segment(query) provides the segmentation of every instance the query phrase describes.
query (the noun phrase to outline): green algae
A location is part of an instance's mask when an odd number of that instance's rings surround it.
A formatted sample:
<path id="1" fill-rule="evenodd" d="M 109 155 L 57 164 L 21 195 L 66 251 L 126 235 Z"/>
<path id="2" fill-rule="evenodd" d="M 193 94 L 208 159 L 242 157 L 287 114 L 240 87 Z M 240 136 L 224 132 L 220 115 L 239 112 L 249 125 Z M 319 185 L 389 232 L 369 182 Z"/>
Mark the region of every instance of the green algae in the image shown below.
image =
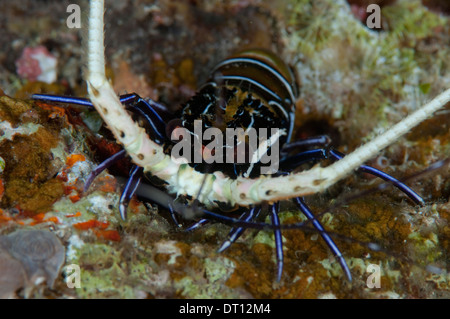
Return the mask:
<path id="1" fill-rule="evenodd" d="M 125 277 L 125 272 L 121 267 L 121 257 L 120 253 L 115 247 L 104 244 L 86 244 L 81 247 L 78 252 L 78 260 L 71 261 L 79 264 L 81 270 L 80 279 L 80 288 L 76 288 L 76 292 L 80 297 L 85 298 L 101 297 L 108 298 L 133 298 L 134 295 L 131 287 L 121 284 L 121 280 Z"/>
<path id="2" fill-rule="evenodd" d="M 205 280 L 204 282 L 200 281 L 194 277 L 186 276 L 175 282 L 174 285 L 180 295 L 186 298 L 192 298 L 196 299 L 200 298 L 207 299 L 214 297 L 215 298 L 237 298 L 240 294 L 225 285 L 226 282 L 234 271 L 235 267 L 235 263 L 229 259 L 221 256 L 213 258 L 206 258 L 204 262 Z"/>
<path id="3" fill-rule="evenodd" d="M 414 246 L 413 250 L 415 255 L 415 259 L 419 260 L 425 265 L 434 263 L 442 257 L 443 253 L 440 248 L 438 236 L 434 233 L 430 233 L 426 235 L 421 234 L 418 232 L 412 232 L 408 237 L 410 243 Z"/>
<path id="4" fill-rule="evenodd" d="M 343 1 L 311 1 L 301 0 L 295 2 L 287 19 L 287 54 L 296 56 L 299 61 L 297 68 L 301 84 L 302 98 L 318 112 L 330 114 L 336 120 L 346 119 L 345 127 L 341 127 L 341 131 L 352 136 L 367 136 L 375 126 L 385 127 L 391 124 L 393 118 L 398 118 L 398 111 L 392 107 L 400 104 L 409 108 L 417 107 L 417 93 L 434 95 L 439 88 L 438 74 L 430 75 L 429 70 L 441 70 L 441 74 L 448 72 L 449 66 L 447 59 L 450 54 L 450 48 L 442 45 L 437 53 L 427 54 L 417 49 L 419 44 L 430 39 L 439 40 L 439 28 L 448 28 L 448 19 L 427 10 L 419 0 L 411 1 L 400 0 L 391 5 L 382 8 L 381 20 L 389 26 L 382 30 L 371 30 L 351 15 L 349 6 Z M 423 83 L 436 83 L 437 87 L 423 93 Z"/>
<path id="5" fill-rule="evenodd" d="M 387 6 L 382 9 L 382 14 L 386 28 L 392 38 L 397 39 L 408 40 L 408 46 L 413 47 L 418 40 L 433 35 L 435 27 L 443 26 L 447 23 L 447 19 L 443 16 L 433 12 L 424 7 L 421 1 L 407 1 L 403 0 L 397 2 L 390 6 Z"/>

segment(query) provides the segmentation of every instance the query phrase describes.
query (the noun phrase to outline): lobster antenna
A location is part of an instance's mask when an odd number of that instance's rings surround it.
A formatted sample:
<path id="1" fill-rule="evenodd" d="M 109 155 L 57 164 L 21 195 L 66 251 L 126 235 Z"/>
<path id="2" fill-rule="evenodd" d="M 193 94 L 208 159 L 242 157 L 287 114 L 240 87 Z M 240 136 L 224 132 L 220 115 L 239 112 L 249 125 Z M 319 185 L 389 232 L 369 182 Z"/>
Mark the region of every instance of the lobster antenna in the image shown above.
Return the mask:
<path id="1" fill-rule="evenodd" d="M 104 0 L 91 0 L 88 23 L 89 26 L 87 44 L 88 48 L 87 59 L 87 68 L 86 79 L 90 100 L 109 128 L 116 138 L 124 147 L 134 163 L 142 167 L 154 166 L 167 157 L 164 153 L 162 147 L 150 140 L 144 129 L 135 124 L 133 120 L 120 102 L 105 74 L 104 39 L 103 26 L 104 4 Z"/>
<path id="2" fill-rule="evenodd" d="M 86 45 L 87 45 L 87 54 L 88 80 L 94 84 L 100 83 L 106 78 L 105 69 L 104 44 L 104 29 L 103 31 L 104 23 L 103 19 L 104 11 L 104 0 L 91 0 L 89 10 L 90 10 L 88 22 L 89 27 L 88 30 Z M 97 13 L 101 12 L 101 14 Z"/>

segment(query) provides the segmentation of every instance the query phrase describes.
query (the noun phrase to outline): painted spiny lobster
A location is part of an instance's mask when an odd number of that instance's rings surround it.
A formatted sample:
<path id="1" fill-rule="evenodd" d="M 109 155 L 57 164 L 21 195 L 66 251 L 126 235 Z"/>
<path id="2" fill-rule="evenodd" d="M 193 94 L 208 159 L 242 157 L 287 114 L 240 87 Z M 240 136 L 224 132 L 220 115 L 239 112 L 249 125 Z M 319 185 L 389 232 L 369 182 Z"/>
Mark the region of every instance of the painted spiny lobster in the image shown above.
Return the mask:
<path id="1" fill-rule="evenodd" d="M 283 265 L 283 246 L 281 232 L 283 228 L 300 228 L 305 224 L 282 226 L 278 217 L 280 200 L 292 198 L 297 206 L 320 234 L 338 260 L 347 278 L 351 280 L 352 276 L 344 258 L 333 240 L 305 203 L 304 196 L 324 190 L 356 169 L 377 176 L 391 183 L 403 192 L 417 204 L 424 204 L 422 198 L 400 181 L 376 169 L 362 164 L 368 159 L 449 101 L 450 90 L 446 91 L 388 131 L 347 156 L 329 147 L 329 139 L 323 135 L 291 143 L 297 94 L 295 76 L 289 67 L 273 54 L 260 50 L 245 51 L 219 63 L 213 71 L 209 80 L 169 123 L 164 120 L 161 111 L 165 107 L 153 101 L 142 99 L 136 93 L 117 97 L 105 76 L 103 38 L 103 1 L 92 0 L 89 22 L 87 83 L 89 91 L 89 99 L 40 95 L 34 95 L 34 99 L 94 106 L 124 149 L 102 163 L 91 175 L 86 185 L 87 188 L 93 178 L 112 163 L 128 154 L 134 163 L 120 201 L 120 211 L 122 218 L 126 218 L 127 203 L 136 192 L 142 176 L 146 175 L 163 181 L 168 192 L 201 202 L 202 207 L 197 209 L 206 217 L 199 220 L 191 229 L 198 227 L 212 218 L 234 226 L 219 251 L 223 251 L 236 241 L 246 228 L 271 228 L 275 236 L 278 269 L 276 279 L 281 280 Z M 277 127 L 281 130 L 268 144 L 260 143 L 252 147 L 245 138 L 232 145 L 225 143 L 225 148 L 231 148 L 235 158 L 239 153 L 237 144 L 242 143 L 245 161 L 241 163 L 210 164 L 205 162 L 189 165 L 170 156 L 168 150 L 173 148 L 172 134 L 179 128 L 184 128 L 193 135 L 195 120 L 202 120 L 201 133 L 212 127 L 220 128 L 223 132 L 226 128 L 266 128 Z M 272 174 L 258 175 L 256 170 L 261 167 L 261 156 L 255 162 L 251 160 L 260 149 L 275 151 L 274 143 L 279 143 L 282 155 L 278 163 L 280 169 Z M 184 215 L 197 215 L 185 207 L 171 205 L 169 200 L 155 189 L 151 199 Z M 316 162 L 328 158 L 335 160 L 334 164 L 324 168 L 318 166 L 300 173 L 291 172 L 304 162 Z M 216 213 L 210 209 L 236 206 L 247 207 L 239 219 Z M 262 209 L 262 202 L 271 202 L 269 209 L 271 224 L 260 223 L 256 220 Z M 319 146 L 312 149 L 292 154 L 292 150 Z M 206 149 L 212 154 L 206 145 L 201 145 L 201 154 Z M 136 118 L 146 128 L 136 125 Z"/>

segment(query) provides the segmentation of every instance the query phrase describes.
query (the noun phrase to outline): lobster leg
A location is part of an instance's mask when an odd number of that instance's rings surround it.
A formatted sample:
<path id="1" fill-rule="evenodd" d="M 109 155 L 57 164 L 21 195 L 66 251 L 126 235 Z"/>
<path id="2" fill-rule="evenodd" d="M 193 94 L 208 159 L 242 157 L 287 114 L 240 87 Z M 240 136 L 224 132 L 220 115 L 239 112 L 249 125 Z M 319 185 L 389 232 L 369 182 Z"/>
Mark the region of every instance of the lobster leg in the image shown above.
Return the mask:
<path id="1" fill-rule="evenodd" d="M 280 163 L 280 167 L 285 171 L 290 171 L 303 164 L 309 162 L 315 161 L 319 161 L 327 158 L 327 154 L 325 149 L 314 149 L 306 151 L 281 159 Z"/>
<path id="2" fill-rule="evenodd" d="M 130 171 L 130 176 L 125 186 L 120 198 L 119 203 L 119 211 L 121 216 L 123 220 L 126 220 L 127 214 L 127 207 L 129 202 L 135 193 L 138 186 L 139 186 L 143 173 L 143 168 L 136 165 L 133 165 Z"/>
<path id="3" fill-rule="evenodd" d="M 230 231 L 227 237 L 227 241 L 226 239 L 218 250 L 218 252 L 222 252 L 232 245 L 238 238 L 242 235 L 246 228 L 242 227 L 233 227 Z M 259 206 L 254 206 L 252 207 L 246 211 L 240 216 L 239 220 L 249 222 L 257 218 L 259 214 L 261 211 L 261 207 Z"/>
<path id="4" fill-rule="evenodd" d="M 83 192 L 86 192 L 93 181 L 99 174 L 116 162 L 126 156 L 126 152 L 123 148 L 122 150 L 116 153 L 110 157 L 105 160 L 94 168 L 94 169 L 89 175 L 85 183 Z"/>
<path id="5" fill-rule="evenodd" d="M 281 279 L 281 275 L 282 275 L 284 260 L 283 251 L 283 244 L 281 232 L 281 229 L 277 228 L 276 227 L 273 231 L 274 233 L 277 264 L 277 276 L 276 276 L 278 283 Z M 278 214 L 279 212 L 279 202 L 275 202 L 271 207 L 271 221 L 273 226 L 278 227 L 280 226 L 280 222 Z"/>
<path id="6" fill-rule="evenodd" d="M 338 260 L 345 274 L 349 281 L 352 281 L 352 276 L 348 267 L 348 266 L 339 249 L 331 237 L 327 233 L 319 221 L 315 217 L 304 201 L 302 197 L 298 197 L 294 199 L 294 201 L 305 216 L 311 221 L 314 226 L 319 232 L 324 240 L 335 256 Z"/>
<path id="7" fill-rule="evenodd" d="M 161 144 L 166 140 L 165 132 L 166 124 L 159 113 L 158 114 L 157 109 L 162 110 L 160 109 L 165 108 L 160 104 L 154 101 L 150 100 L 146 100 L 137 95 L 136 93 L 130 94 L 120 96 L 120 101 L 129 109 L 137 113 L 145 118 L 151 129 L 151 133 L 155 134 L 154 139 L 156 143 Z"/>
<path id="8" fill-rule="evenodd" d="M 165 138 L 165 128 L 166 124 L 159 113 L 164 113 L 168 111 L 163 105 L 151 100 L 146 100 L 134 93 L 130 94 L 126 94 L 119 97 L 120 102 L 125 105 L 128 109 L 133 111 L 144 117 L 150 126 L 157 139 L 156 142 L 161 144 Z M 40 94 L 35 94 L 31 96 L 34 100 L 38 100 L 50 102 L 62 103 L 86 106 L 93 109 L 94 107 L 90 100 L 85 98 L 79 98 L 63 96 Z"/>
<path id="9" fill-rule="evenodd" d="M 203 218 L 201 219 L 189 227 L 184 230 L 187 231 L 192 231 L 199 228 L 204 225 L 210 222 L 210 220 L 208 219 Z"/>
<path id="10" fill-rule="evenodd" d="M 291 142 L 286 144 L 282 146 L 281 152 L 284 153 L 292 151 L 294 149 L 308 147 L 327 146 L 331 143 L 331 139 L 326 135 L 320 135 L 318 136 L 314 136 L 298 140 L 294 142 Z"/>
<path id="11" fill-rule="evenodd" d="M 168 207 L 172 220 L 177 227 L 181 227 L 182 226 L 178 220 L 177 215 L 176 217 L 176 213 L 172 205 L 170 204 L 168 204 Z"/>
<path id="12" fill-rule="evenodd" d="M 94 107 L 90 100 L 86 98 L 75 97 L 65 96 L 54 95 L 44 94 L 33 94 L 31 97 L 32 99 L 37 100 L 49 102 L 63 103 L 68 104 L 81 105 L 86 106 L 92 109 L 94 109 Z"/>

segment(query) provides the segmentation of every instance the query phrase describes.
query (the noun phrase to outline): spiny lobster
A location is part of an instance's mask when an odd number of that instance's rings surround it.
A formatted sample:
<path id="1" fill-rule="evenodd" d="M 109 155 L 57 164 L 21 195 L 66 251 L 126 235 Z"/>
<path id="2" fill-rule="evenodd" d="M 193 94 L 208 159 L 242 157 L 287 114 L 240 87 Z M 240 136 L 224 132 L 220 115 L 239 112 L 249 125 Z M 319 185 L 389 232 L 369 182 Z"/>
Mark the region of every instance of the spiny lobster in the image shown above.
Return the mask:
<path id="1" fill-rule="evenodd" d="M 352 279 L 351 273 L 338 247 L 305 203 L 303 196 L 322 191 L 357 169 L 384 179 L 400 189 L 417 204 L 424 204 L 422 198 L 401 182 L 382 172 L 363 163 L 432 114 L 450 100 L 450 88 L 387 131 L 347 156 L 327 147 L 329 141 L 325 135 L 291 143 L 297 93 L 295 78 L 289 67 L 272 54 L 259 50 L 242 52 L 218 64 L 207 82 L 199 91 L 181 110 L 180 119 L 166 123 L 162 118 L 159 111 L 163 107 L 154 101 L 142 99 L 136 93 L 117 97 L 105 75 L 103 37 L 103 0 L 92 0 L 89 19 L 88 50 L 88 70 L 86 78 L 89 92 L 89 100 L 83 99 L 34 95 L 35 99 L 94 106 L 124 149 L 99 166 L 87 184 L 91 182 L 93 177 L 119 158 L 129 155 L 135 164 L 120 201 L 121 217 L 126 218 L 127 203 L 134 194 L 144 173 L 163 181 L 169 193 L 195 200 L 203 204 L 199 211 L 206 216 L 191 228 L 196 228 L 211 218 L 234 225 L 227 238 L 219 250 L 223 251 L 233 243 L 246 228 L 270 228 L 274 230 L 278 268 L 277 281 L 281 279 L 283 266 L 282 229 L 300 227 L 305 225 L 281 225 L 278 217 L 280 200 L 291 198 L 320 234 L 338 260 L 348 279 Z M 232 149 L 233 159 L 237 157 L 239 143 L 243 144 L 244 162 L 239 164 L 213 166 L 203 160 L 199 165 L 189 165 L 168 154 L 168 143 L 173 148 L 170 139 L 178 128 L 184 128 L 194 136 L 194 120 L 202 120 L 200 133 L 212 127 L 231 128 L 243 128 L 246 132 L 253 126 L 261 128 L 278 127 L 282 132 L 274 134 L 252 147 L 245 138 L 225 145 L 223 150 Z M 275 145 L 281 146 L 282 156 L 279 161 L 280 169 L 273 174 L 256 175 L 256 168 L 261 168 L 261 152 L 275 151 Z M 291 172 L 303 162 L 316 162 L 330 157 L 337 162 L 325 168 L 316 166 L 309 170 L 298 173 Z M 211 208 L 240 206 L 249 208 L 238 219 L 215 213 Z M 162 195 L 150 195 L 151 199 L 186 216 L 190 212 L 186 207 L 174 206 Z M 271 202 L 270 209 L 271 224 L 256 222 L 263 202 Z M 205 148 L 212 156 L 221 149 L 201 145 L 200 153 L 204 154 Z M 309 150 L 292 155 L 291 150 L 306 147 L 321 146 L 321 148 Z M 145 128 L 138 126 L 130 113 L 144 121 Z"/>

